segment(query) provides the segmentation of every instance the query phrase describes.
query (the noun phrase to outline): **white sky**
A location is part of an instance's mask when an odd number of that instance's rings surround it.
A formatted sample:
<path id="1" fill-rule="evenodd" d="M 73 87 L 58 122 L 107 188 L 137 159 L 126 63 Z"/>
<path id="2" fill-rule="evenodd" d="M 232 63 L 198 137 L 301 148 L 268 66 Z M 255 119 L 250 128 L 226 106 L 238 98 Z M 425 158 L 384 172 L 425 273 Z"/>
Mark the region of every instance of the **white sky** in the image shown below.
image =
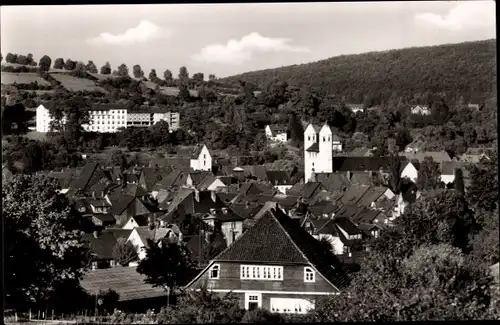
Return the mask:
<path id="1" fill-rule="evenodd" d="M 177 76 L 180 66 L 185 65 L 190 73 L 203 72 L 206 79 L 211 72 L 221 77 L 253 70 L 271 68 L 320 60 L 338 55 L 416 46 L 424 46 L 496 38 L 494 1 L 420 1 L 416 2 L 389 2 L 238 4 L 137 5 L 91 6 L 1 6 L 1 46 L 3 57 L 9 52 L 21 54 L 33 53 L 36 61 L 46 53 L 54 60 L 59 57 L 85 61 L 93 60 L 99 68 L 108 60 L 114 69 L 123 62 L 131 69 L 134 64 L 140 64 L 147 76 L 152 68 L 156 69 L 158 75 L 162 77 L 164 69 L 169 69 Z"/>

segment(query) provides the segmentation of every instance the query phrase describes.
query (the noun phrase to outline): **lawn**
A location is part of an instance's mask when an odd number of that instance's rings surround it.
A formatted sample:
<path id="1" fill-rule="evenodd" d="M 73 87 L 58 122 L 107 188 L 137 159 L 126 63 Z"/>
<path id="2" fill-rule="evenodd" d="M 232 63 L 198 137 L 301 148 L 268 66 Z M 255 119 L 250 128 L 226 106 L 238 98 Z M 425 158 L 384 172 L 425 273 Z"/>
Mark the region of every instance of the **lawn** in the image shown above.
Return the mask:
<path id="1" fill-rule="evenodd" d="M 1 72 L 1 83 L 6 85 L 15 83 L 20 84 L 28 84 L 36 81 L 38 84 L 50 86 L 50 83 L 41 78 L 37 73 L 19 73 Z"/>
<path id="2" fill-rule="evenodd" d="M 177 96 L 179 93 L 179 89 L 176 87 L 160 87 L 161 91 L 164 95 L 171 96 Z M 198 91 L 194 90 L 189 90 L 191 96 L 193 96 L 197 97 L 198 95 Z"/>
<path id="3" fill-rule="evenodd" d="M 88 79 L 81 78 L 77 78 L 69 75 L 63 74 L 50 74 L 54 79 L 61 83 L 62 86 L 68 90 L 73 91 L 85 91 L 83 90 L 92 91 L 97 90 L 107 94 L 107 92 L 104 88 L 99 87 L 92 81 Z"/>

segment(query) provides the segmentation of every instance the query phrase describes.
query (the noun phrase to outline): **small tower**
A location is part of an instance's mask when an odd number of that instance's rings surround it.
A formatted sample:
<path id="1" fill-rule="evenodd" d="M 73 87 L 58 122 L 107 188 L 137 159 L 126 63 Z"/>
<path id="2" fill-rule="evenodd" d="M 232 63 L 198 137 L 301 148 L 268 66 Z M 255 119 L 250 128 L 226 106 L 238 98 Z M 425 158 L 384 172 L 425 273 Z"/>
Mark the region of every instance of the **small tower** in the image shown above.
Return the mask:
<path id="1" fill-rule="evenodd" d="M 304 171 L 305 183 L 309 182 L 313 172 L 316 172 L 316 166 L 318 162 L 319 152 L 319 146 L 318 142 L 319 136 L 319 128 L 310 123 L 304 131 Z"/>
<path id="2" fill-rule="evenodd" d="M 332 173 L 332 163 L 333 149 L 332 140 L 333 142 L 332 136 L 332 132 L 326 121 L 319 133 L 319 152 L 317 165 L 316 172 L 319 173 Z"/>

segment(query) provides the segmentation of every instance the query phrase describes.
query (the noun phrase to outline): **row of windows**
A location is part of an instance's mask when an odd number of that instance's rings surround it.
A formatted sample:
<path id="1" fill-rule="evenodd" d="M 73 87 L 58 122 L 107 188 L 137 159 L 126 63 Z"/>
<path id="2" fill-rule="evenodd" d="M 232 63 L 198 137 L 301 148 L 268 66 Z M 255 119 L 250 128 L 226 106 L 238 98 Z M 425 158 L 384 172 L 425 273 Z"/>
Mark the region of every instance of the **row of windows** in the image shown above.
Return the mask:
<path id="1" fill-rule="evenodd" d="M 327 137 L 327 138 L 324 136 L 323 137 L 323 143 L 324 141 L 325 143 L 326 139 L 328 140 L 326 141 L 330 141 L 330 136 Z M 311 141 L 311 136 L 308 136 L 308 141 Z M 312 136 L 312 141 L 315 141 L 315 136 Z"/>
<path id="2" fill-rule="evenodd" d="M 240 265 L 240 279 L 247 280 L 283 280 L 283 266 L 266 266 L 244 265 Z M 310 267 L 304 267 L 304 282 L 315 282 L 315 274 L 314 270 Z M 209 271 L 209 279 L 220 279 L 220 264 L 214 264 Z"/>

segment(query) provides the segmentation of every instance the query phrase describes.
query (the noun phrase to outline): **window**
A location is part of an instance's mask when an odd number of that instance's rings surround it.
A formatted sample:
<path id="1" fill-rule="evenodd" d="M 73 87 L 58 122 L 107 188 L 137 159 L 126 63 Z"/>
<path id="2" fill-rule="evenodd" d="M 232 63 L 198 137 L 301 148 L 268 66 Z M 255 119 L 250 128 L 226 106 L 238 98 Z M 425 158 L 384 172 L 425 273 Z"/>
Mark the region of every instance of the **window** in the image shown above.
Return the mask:
<path id="1" fill-rule="evenodd" d="M 323 135 L 323 142 L 325 142 L 325 137 Z"/>
<path id="2" fill-rule="evenodd" d="M 283 280 L 283 266 L 259 266 L 241 265 L 240 270 L 240 278 L 246 280 Z"/>
<path id="3" fill-rule="evenodd" d="M 315 282 L 315 273 L 313 269 L 309 267 L 305 267 L 304 270 L 304 282 Z"/>
<path id="4" fill-rule="evenodd" d="M 218 264 L 214 264 L 210 269 L 209 274 L 209 278 L 212 279 L 219 279 L 220 277 L 220 265 Z"/>
<path id="5" fill-rule="evenodd" d="M 310 141 L 311 140 L 309 135 L 308 137 L 308 141 Z"/>

